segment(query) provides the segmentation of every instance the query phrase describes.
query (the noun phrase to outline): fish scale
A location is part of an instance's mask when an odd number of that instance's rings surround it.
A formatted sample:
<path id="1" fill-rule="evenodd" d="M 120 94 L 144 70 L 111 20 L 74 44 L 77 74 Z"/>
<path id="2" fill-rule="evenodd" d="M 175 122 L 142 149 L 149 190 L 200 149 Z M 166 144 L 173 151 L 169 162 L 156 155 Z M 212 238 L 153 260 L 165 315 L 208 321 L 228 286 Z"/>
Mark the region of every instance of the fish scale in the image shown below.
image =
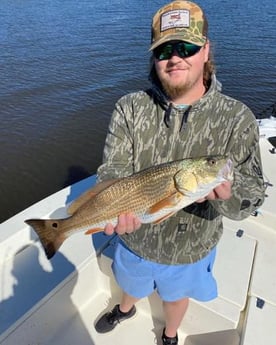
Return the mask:
<path id="1" fill-rule="evenodd" d="M 108 191 L 104 191 L 95 197 L 94 204 L 101 203 L 101 205 L 110 205 L 110 200 L 116 200 L 113 204 L 113 211 L 111 215 L 109 209 L 104 213 L 100 210 L 100 214 L 94 213 L 91 214 L 95 223 L 99 223 L 108 216 L 110 220 L 119 213 L 134 211 L 142 207 L 146 209 L 151 206 L 155 202 L 161 200 L 175 191 L 174 181 L 171 177 L 172 173 L 176 172 L 178 168 L 177 163 L 174 167 L 167 167 L 167 169 L 153 169 L 142 174 L 136 178 L 136 174 L 129 178 L 128 181 L 119 182 L 112 186 Z M 131 198 L 127 198 L 127 195 L 131 195 Z M 150 175 L 152 179 L 148 179 Z"/>
<path id="2" fill-rule="evenodd" d="M 168 196 L 175 191 L 174 183 L 169 178 L 166 184 L 162 183 L 154 186 L 148 186 L 144 184 L 144 190 L 142 184 L 140 188 L 136 186 L 135 190 L 129 188 L 125 194 L 124 198 L 117 198 L 117 192 L 111 193 L 105 193 L 94 200 L 94 204 L 101 203 L 102 206 L 110 206 L 110 200 L 114 200 L 112 204 L 112 210 L 100 208 L 97 211 L 94 207 L 94 213 L 89 205 L 87 212 L 90 212 L 90 217 L 93 218 L 93 223 L 96 225 L 107 219 L 110 221 L 114 219 L 119 214 L 127 212 L 134 212 L 139 209 L 143 208 L 140 213 L 144 213 L 148 207 L 152 206 L 153 203 L 159 201 Z M 131 194 L 131 199 L 126 198 L 128 194 Z M 141 189 L 143 189 L 143 197 L 141 197 Z M 80 213 L 83 214 L 85 210 L 79 210 Z M 158 198 L 155 196 L 158 195 Z"/>
<path id="3" fill-rule="evenodd" d="M 70 205 L 68 209 L 69 217 L 64 219 L 51 219 L 47 220 L 35 219 L 26 220 L 26 223 L 33 227 L 39 237 L 48 258 L 52 257 L 66 238 L 79 231 L 85 231 L 88 235 L 103 230 L 109 222 L 116 226 L 119 214 L 131 212 L 137 216 L 142 223 L 157 223 L 166 219 L 182 208 L 192 203 L 198 199 L 206 195 L 221 182 L 232 179 L 233 166 L 231 161 L 225 157 L 204 157 L 193 159 L 186 159 L 159 165 L 120 179 L 102 182 L 86 192 Z"/>

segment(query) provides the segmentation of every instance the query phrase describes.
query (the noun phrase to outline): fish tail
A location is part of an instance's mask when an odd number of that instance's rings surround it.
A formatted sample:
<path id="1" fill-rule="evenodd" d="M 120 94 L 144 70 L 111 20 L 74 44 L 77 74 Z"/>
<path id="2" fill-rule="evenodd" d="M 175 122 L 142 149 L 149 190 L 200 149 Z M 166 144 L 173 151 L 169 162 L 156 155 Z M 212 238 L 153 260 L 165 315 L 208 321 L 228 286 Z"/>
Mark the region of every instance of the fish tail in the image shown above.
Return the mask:
<path id="1" fill-rule="evenodd" d="M 58 231 L 59 225 L 59 220 L 51 220 L 33 219 L 29 219 L 24 222 L 32 227 L 37 234 L 46 254 L 47 258 L 50 259 L 53 257 L 66 238 L 66 236 Z"/>

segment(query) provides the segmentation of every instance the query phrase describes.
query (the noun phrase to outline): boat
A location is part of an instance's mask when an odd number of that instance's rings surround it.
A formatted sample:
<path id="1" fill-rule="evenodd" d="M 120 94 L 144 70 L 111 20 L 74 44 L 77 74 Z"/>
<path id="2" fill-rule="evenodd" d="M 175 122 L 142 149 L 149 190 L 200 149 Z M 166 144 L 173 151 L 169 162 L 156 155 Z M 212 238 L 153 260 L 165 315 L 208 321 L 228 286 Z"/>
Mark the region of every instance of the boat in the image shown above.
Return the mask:
<path id="1" fill-rule="evenodd" d="M 124 321 L 108 334 L 98 334 L 94 328 L 95 321 L 105 312 L 111 310 L 120 298 L 120 291 L 114 280 L 111 270 L 112 257 L 118 236 L 109 236 L 99 233 L 92 236 L 84 236 L 82 232 L 74 235 L 64 243 L 58 252 L 51 260 L 47 260 L 43 249 L 34 231 L 23 222 L 27 218 L 54 218 L 66 216 L 66 205 L 95 183 L 95 176 L 93 175 L 44 199 L 4 222 L 0 226 L 0 345 L 48 345 L 52 344 L 65 345 L 95 345 L 160 344 L 160 338 L 164 324 L 161 301 L 155 293 L 137 303 L 137 317 L 132 321 Z M 202 303 L 192 300 L 179 330 L 179 345 L 255 345 L 266 344 L 271 345 L 276 343 L 276 272 L 275 268 L 276 256 L 276 139 L 276 118 L 259 119 L 261 152 L 266 186 L 266 196 L 264 204 L 246 220 L 236 221 L 224 218 L 224 233 L 218 246 L 214 274 L 217 278 L 219 295 L 215 300 Z"/>

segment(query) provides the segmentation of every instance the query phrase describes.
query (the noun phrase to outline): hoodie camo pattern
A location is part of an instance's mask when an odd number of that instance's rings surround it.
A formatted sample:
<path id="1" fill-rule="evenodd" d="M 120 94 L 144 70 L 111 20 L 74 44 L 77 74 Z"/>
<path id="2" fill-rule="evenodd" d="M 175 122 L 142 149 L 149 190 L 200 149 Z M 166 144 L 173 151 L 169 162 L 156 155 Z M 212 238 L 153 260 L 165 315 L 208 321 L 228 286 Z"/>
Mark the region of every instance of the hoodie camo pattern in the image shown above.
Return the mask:
<path id="1" fill-rule="evenodd" d="M 264 200 L 264 185 L 259 147 L 259 139 L 258 128 L 253 114 L 244 104 L 220 93 L 217 88 L 217 83 L 214 75 L 209 91 L 197 102 L 185 109 L 179 109 L 170 104 L 159 89 L 153 86 L 151 89 L 126 95 L 117 102 L 110 123 L 104 150 L 103 164 L 98 169 L 98 180 L 100 181 L 116 177 L 122 177 L 160 163 L 186 158 L 213 155 L 221 155 L 228 154 L 234 163 L 234 181 L 232 189 L 232 197 L 226 201 L 219 200 L 193 204 L 180 211 L 174 216 L 159 225 L 144 225 L 137 231 L 131 234 L 126 234 L 120 237 L 130 249 L 143 258 L 165 264 L 175 264 L 192 263 L 206 256 L 212 248 L 216 246 L 222 234 L 223 229 L 222 220 L 223 216 L 236 220 L 240 220 L 249 216 Z"/>

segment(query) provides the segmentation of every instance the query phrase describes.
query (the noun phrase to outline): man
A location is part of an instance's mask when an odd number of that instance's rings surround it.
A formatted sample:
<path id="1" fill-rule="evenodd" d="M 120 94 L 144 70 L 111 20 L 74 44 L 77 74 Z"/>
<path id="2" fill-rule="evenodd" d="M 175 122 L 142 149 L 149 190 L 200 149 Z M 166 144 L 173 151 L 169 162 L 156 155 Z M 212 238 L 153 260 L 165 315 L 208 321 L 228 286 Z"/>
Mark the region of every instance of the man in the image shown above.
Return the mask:
<path id="1" fill-rule="evenodd" d="M 95 324 L 96 330 L 101 333 L 109 332 L 120 322 L 132 317 L 136 312 L 135 303 L 141 298 L 148 296 L 156 289 L 163 302 L 165 321 L 162 339 L 164 345 L 174 345 L 178 343 L 177 331 L 187 309 L 189 297 L 205 302 L 218 296 L 216 282 L 212 274 L 216 246 L 222 234 L 222 216 L 234 219 L 243 219 L 263 203 L 264 195 L 264 188 L 258 140 L 258 130 L 254 115 L 244 104 L 220 93 L 211 56 L 207 19 L 199 6 L 188 1 L 174 1 L 159 10 L 152 19 L 152 43 L 150 49 L 152 53 L 150 79 L 153 86 L 148 90 L 130 94 L 123 97 L 117 102 L 110 124 L 104 151 L 104 161 L 98 170 L 99 181 L 126 176 L 151 166 L 178 159 L 214 155 L 228 155 L 234 163 L 234 181 L 224 183 L 216 188 L 204 199 L 187 207 L 159 225 L 141 225 L 139 219 L 131 214 L 119 215 L 118 224 L 114 229 L 110 223 L 105 230 L 106 234 L 119 233 L 120 241 L 116 249 L 113 265 L 113 271 L 116 279 L 123 292 L 122 300 L 111 312 L 103 315 Z"/>

